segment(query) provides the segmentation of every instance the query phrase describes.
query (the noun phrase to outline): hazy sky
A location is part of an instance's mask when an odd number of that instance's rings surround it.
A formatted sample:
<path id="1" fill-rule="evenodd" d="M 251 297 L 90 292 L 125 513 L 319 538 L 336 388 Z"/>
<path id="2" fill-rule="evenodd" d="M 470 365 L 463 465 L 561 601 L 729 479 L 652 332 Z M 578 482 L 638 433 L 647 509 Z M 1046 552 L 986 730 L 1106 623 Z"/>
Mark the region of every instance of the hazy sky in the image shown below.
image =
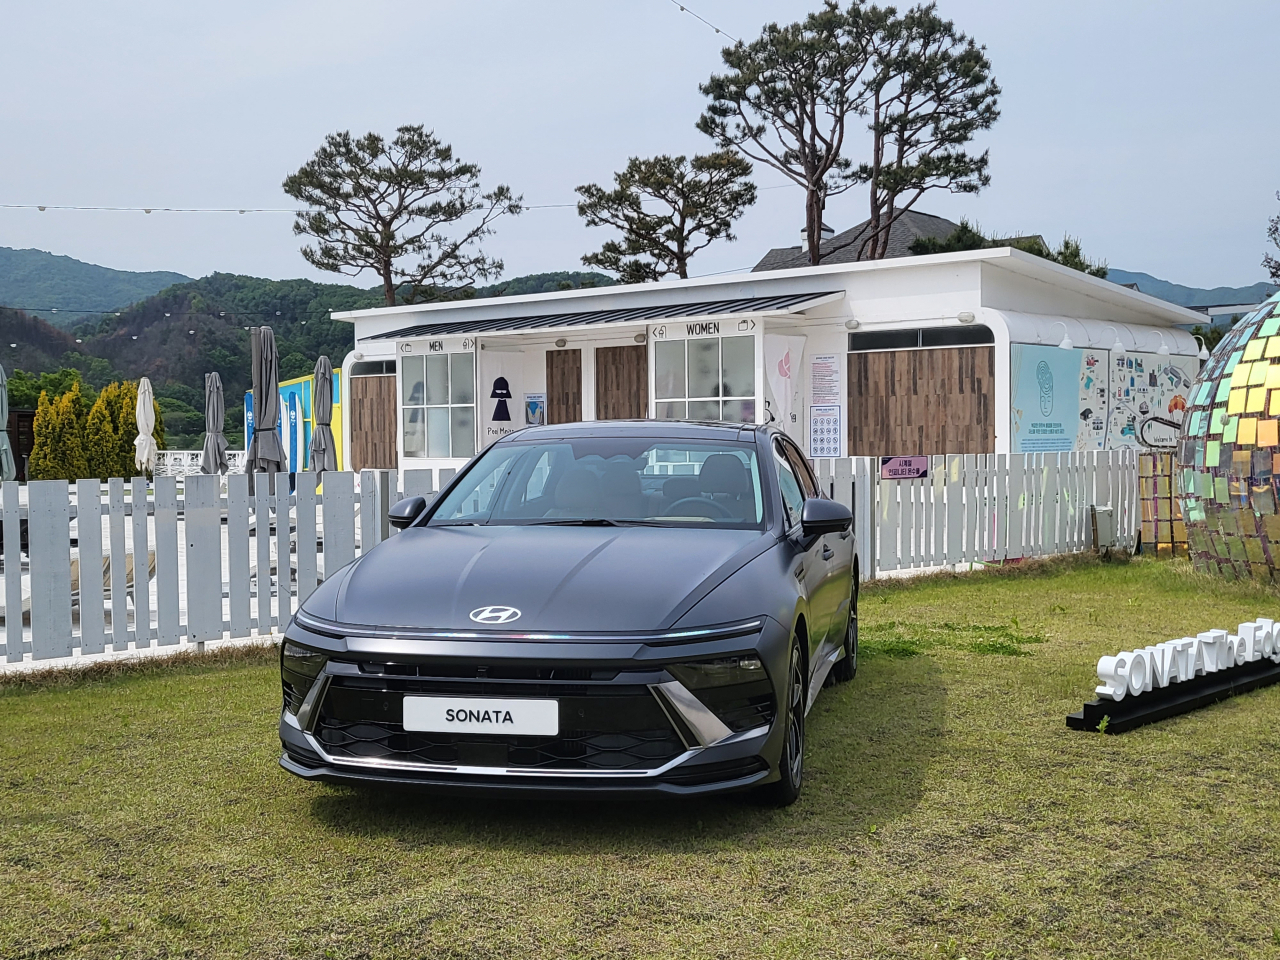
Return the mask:
<path id="1" fill-rule="evenodd" d="M 332 130 L 392 132 L 399 123 L 425 123 L 483 170 L 486 183 L 508 182 L 530 204 L 572 204 L 576 184 L 606 181 L 631 155 L 706 151 L 711 144 L 693 128 L 704 102 L 697 85 L 718 68 L 723 39 L 666 0 L 422 0 L 418 2 L 238 0 L 199 4 L 43 2 L 6 5 L 2 30 L 6 81 L 0 89 L 0 203 L 212 207 L 287 207 L 279 185 Z M 1003 92 L 1000 121 L 978 142 L 991 150 L 992 187 L 975 198 L 932 194 L 919 208 L 995 231 L 1081 236 L 1087 253 L 1117 266 L 1200 287 L 1263 280 L 1266 220 L 1280 209 L 1280 130 L 1275 122 L 1275 39 L 1280 33 L 1280 2 L 1140 0 L 939 0 L 942 12 L 987 47 Z M 39 248 L 118 268 L 327 279 L 302 261 L 288 214 L 91 213 L 0 209 L 0 245 Z M 507 275 L 581 267 L 579 258 L 608 235 L 582 226 L 572 208 L 534 210 L 502 224 L 487 249 L 506 260 Z M 804 195 L 771 170 L 757 169 L 761 199 L 740 224 L 738 243 L 714 245 L 694 260 L 697 275 L 750 267 L 768 247 L 798 243 Z M 798 20 L 817 0 L 689 0 L 693 9 L 737 37 L 755 37 L 766 20 Z M 826 219 L 837 231 L 865 218 L 866 196 L 855 190 L 831 202 Z"/>

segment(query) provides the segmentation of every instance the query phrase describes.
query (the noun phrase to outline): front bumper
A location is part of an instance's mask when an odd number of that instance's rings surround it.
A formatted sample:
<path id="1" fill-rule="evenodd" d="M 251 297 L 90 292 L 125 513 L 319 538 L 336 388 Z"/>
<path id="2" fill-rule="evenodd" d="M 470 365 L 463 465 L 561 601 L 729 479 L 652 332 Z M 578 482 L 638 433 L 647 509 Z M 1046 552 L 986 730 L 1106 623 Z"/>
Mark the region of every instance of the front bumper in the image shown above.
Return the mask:
<path id="1" fill-rule="evenodd" d="M 297 643 L 326 651 L 330 659 L 303 701 L 287 685 L 280 723 L 281 765 L 296 776 L 324 782 L 417 786 L 440 792 L 486 793 L 519 791 L 542 794 L 682 795 L 742 789 L 776 779 L 782 727 L 776 720 L 777 678 L 786 677 L 787 632 L 772 620 L 761 617 L 749 631 L 728 629 L 688 638 L 515 639 L 508 637 L 347 637 L 291 624 L 286 636 Z M 554 737 L 415 733 L 402 728 L 402 701 L 406 695 L 556 699 L 560 706 L 560 732 Z M 765 664 L 767 694 L 742 701 L 714 701 L 714 713 L 673 678 L 666 665 L 755 653 Z"/>

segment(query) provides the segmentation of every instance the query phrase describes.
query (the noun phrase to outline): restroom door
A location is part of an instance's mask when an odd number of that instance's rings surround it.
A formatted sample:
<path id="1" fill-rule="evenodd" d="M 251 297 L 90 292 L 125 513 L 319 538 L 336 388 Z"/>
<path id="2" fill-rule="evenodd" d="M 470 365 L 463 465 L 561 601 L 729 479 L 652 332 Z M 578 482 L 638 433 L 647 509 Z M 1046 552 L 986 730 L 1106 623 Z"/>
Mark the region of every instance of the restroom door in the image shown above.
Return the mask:
<path id="1" fill-rule="evenodd" d="M 348 401 L 345 405 L 346 415 L 350 417 L 351 445 L 345 469 L 356 471 L 367 469 L 397 469 L 397 426 L 396 377 L 392 375 L 350 377 L 348 384 Z"/>
<path id="2" fill-rule="evenodd" d="M 580 421 L 582 414 L 582 370 L 581 351 L 577 349 L 551 350 L 546 352 L 547 424 L 570 423 Z"/>
<path id="3" fill-rule="evenodd" d="M 596 420 L 646 419 L 648 408 L 647 350 L 644 345 L 596 348 Z"/>

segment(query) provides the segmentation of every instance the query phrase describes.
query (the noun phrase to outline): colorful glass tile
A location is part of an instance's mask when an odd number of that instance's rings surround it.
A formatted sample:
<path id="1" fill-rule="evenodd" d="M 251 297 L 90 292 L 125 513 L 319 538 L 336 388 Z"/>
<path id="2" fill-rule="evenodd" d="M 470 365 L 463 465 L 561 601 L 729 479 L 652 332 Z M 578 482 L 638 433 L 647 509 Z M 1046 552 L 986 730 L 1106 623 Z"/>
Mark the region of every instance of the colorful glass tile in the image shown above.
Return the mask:
<path id="1" fill-rule="evenodd" d="M 1245 346 L 1242 359 L 1246 361 L 1253 361 L 1261 358 L 1266 341 L 1262 339 L 1253 339 Z"/>
<path id="2" fill-rule="evenodd" d="M 1256 444 L 1260 447 L 1272 447 L 1280 444 L 1280 422 L 1273 419 L 1265 419 L 1258 421 Z"/>
<path id="3" fill-rule="evenodd" d="M 1249 387 L 1244 412 L 1253 413 L 1259 413 L 1264 411 L 1266 407 L 1267 391 L 1265 387 Z"/>
<path id="4" fill-rule="evenodd" d="M 1237 443 L 1242 446 L 1253 446 L 1256 442 L 1258 419 L 1249 417 L 1251 418 L 1242 418 L 1239 422 L 1237 434 Z"/>

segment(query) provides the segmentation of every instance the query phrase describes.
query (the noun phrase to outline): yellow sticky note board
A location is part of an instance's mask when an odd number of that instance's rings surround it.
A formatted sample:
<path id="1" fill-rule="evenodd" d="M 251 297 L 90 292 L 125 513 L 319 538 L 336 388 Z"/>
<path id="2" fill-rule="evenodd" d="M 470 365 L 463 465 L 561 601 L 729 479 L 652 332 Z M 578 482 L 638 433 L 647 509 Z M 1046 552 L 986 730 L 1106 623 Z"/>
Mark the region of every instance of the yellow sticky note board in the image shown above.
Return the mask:
<path id="1" fill-rule="evenodd" d="M 1256 444 L 1261 447 L 1270 447 L 1280 445 L 1280 421 L 1272 419 L 1265 419 L 1258 422 Z"/>
<path id="2" fill-rule="evenodd" d="M 1280 357 L 1280 336 L 1273 336 L 1268 338 L 1266 347 L 1263 355 L 1268 358 Z"/>
<path id="3" fill-rule="evenodd" d="M 1280 364 L 1272 364 L 1268 369 L 1265 385 L 1269 388 L 1275 388 L 1280 387 Z M 1280 337 L 1276 337 L 1276 341 L 1280 342 Z"/>
<path id="4" fill-rule="evenodd" d="M 1257 431 L 1258 420 L 1254 418 L 1242 418 L 1239 423 L 1237 434 L 1237 443 L 1243 445 L 1251 445 L 1255 442 Z"/>
<path id="5" fill-rule="evenodd" d="M 1243 355 L 1243 360 L 1248 361 L 1252 361 L 1261 358 L 1266 341 L 1259 339 L 1253 339 L 1246 345 Z"/>
<path id="6" fill-rule="evenodd" d="M 1228 397 L 1227 414 L 1237 414 L 1244 411 L 1246 399 L 1246 389 L 1233 389 Z"/>
<path id="7" fill-rule="evenodd" d="M 1270 392 L 1270 402 L 1268 412 L 1271 416 L 1280 416 L 1280 390 L 1274 390 Z"/>
<path id="8" fill-rule="evenodd" d="M 1230 381 L 1232 390 L 1247 385 L 1252 369 L 1252 363 L 1239 363 L 1231 375 Z"/>
<path id="9" fill-rule="evenodd" d="M 1265 387 L 1255 387 L 1249 389 L 1244 412 L 1253 413 L 1263 412 L 1266 405 L 1266 398 L 1267 392 Z"/>

